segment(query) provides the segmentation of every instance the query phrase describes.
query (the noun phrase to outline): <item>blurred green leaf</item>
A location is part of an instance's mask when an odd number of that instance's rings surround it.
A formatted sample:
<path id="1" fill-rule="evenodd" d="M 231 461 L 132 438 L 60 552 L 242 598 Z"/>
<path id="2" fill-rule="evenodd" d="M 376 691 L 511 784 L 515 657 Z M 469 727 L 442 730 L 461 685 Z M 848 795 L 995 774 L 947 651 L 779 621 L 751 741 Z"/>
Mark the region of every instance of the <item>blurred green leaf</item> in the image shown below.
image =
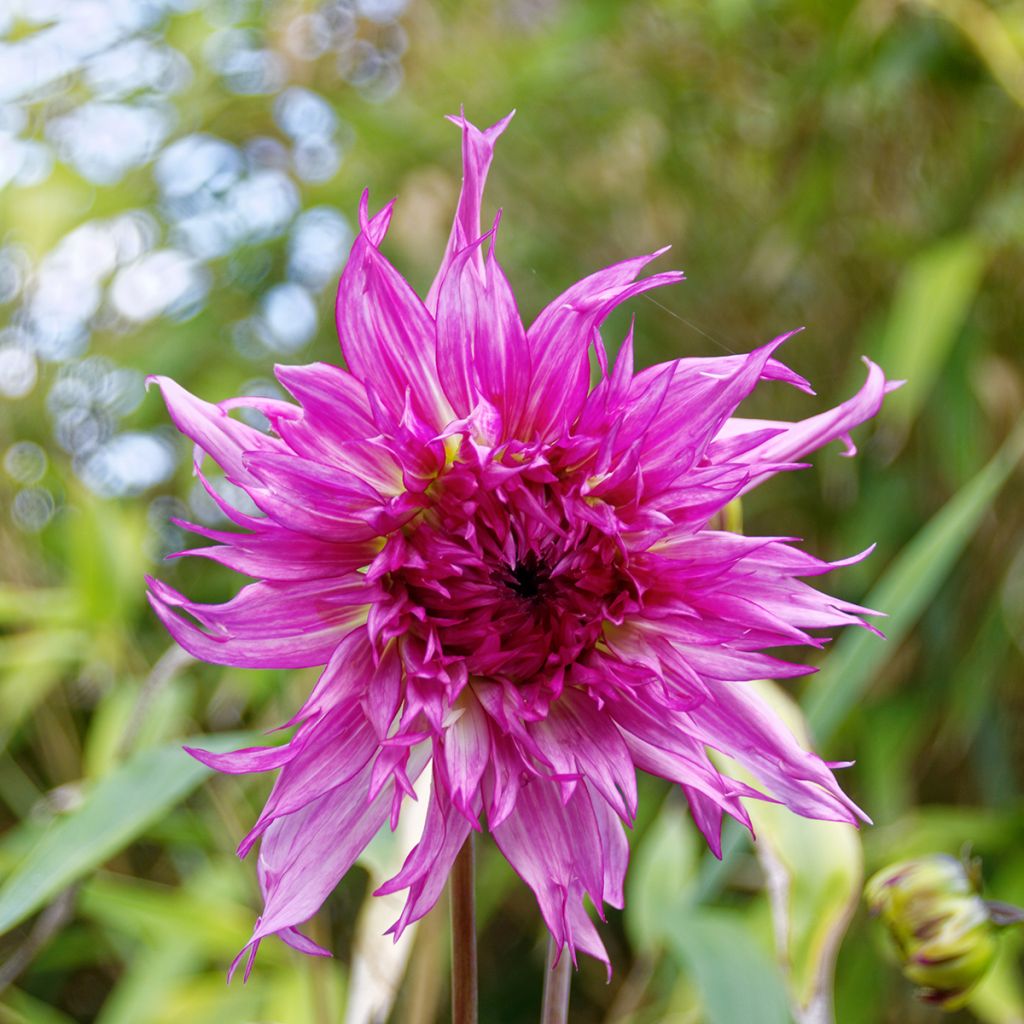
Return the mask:
<path id="1" fill-rule="evenodd" d="M 185 797 L 211 772 L 184 752 L 178 743 L 140 752 L 91 790 L 80 808 L 56 820 L 24 862 L 13 871 L 0 888 L 0 933 L 6 932 L 46 904 L 55 895 L 124 848 Z M 249 734 L 223 734 L 183 741 L 217 750 L 230 749 L 252 739 Z"/>
<path id="2" fill-rule="evenodd" d="M 0 1002 L 0 1024 L 72 1024 L 72 1018 L 52 1007 L 45 1002 L 20 989 L 12 987 L 4 993 Z"/>
<path id="3" fill-rule="evenodd" d="M 0 625 L 7 626 L 25 624 L 67 624 L 74 621 L 79 612 L 73 601 L 72 588 L 60 587 L 46 588 L 21 587 L 0 583 Z"/>
<path id="4" fill-rule="evenodd" d="M 171 941 L 141 947 L 132 958 L 96 1020 L 96 1024 L 151 1024 L 158 1019 L 169 997 L 181 983 L 182 979 L 192 976 L 199 965 L 199 959 L 191 946 Z M 201 918 L 195 925 L 201 928 Z"/>
<path id="5" fill-rule="evenodd" d="M 655 949 L 664 946 L 671 929 L 673 920 L 688 913 L 699 851 L 696 833 L 683 805 L 673 793 L 669 795 L 633 853 L 631 868 L 627 875 L 624 923 L 629 939 L 637 948 Z"/>
<path id="6" fill-rule="evenodd" d="M 764 869 L 776 933 L 776 941 L 791 992 L 795 1017 L 806 1024 L 822 1024 L 833 1019 L 833 978 L 839 946 L 858 904 L 863 880 L 863 859 L 858 831 L 848 824 L 803 818 L 781 805 L 751 800 L 745 801 L 757 838 L 753 848 Z M 774 683 L 751 684 L 806 747 L 811 743 L 798 705 Z M 742 774 L 732 767 L 729 774 Z"/>
<path id="7" fill-rule="evenodd" d="M 863 630 L 848 630 L 839 638 L 825 665 L 807 693 L 804 705 L 812 732 L 819 742 L 826 744 L 845 717 L 896 650 L 968 544 L 996 496 L 1024 455 L 1024 420 L 1020 421 L 988 464 L 938 511 L 896 558 L 864 603 L 889 613 L 884 624 L 888 643 Z"/>
<path id="8" fill-rule="evenodd" d="M 131 609 L 142 606 L 145 590 L 139 585 L 149 565 L 146 553 L 146 523 L 144 509 L 140 506 L 100 500 L 86 493 L 80 493 L 66 520 L 69 567 L 76 592 L 76 601 L 87 623 L 119 633 L 126 627 Z"/>
<path id="9" fill-rule="evenodd" d="M 928 806 L 917 808 L 891 825 L 866 830 L 865 847 L 870 868 L 874 870 L 889 862 L 936 852 L 958 855 L 965 840 L 969 838 L 974 848 L 987 857 L 998 852 L 1019 848 L 1024 834 L 1024 806 L 1012 814 L 1003 809 L 964 806 Z"/>
<path id="10" fill-rule="evenodd" d="M 9 735 L 21 722 L 47 695 L 61 679 L 66 671 L 82 657 L 89 645 L 89 635 L 83 630 L 39 628 L 0 639 L 0 747 L 5 746 Z"/>
<path id="11" fill-rule="evenodd" d="M 1017 936 L 1005 935 L 1002 939 L 996 960 L 989 972 L 972 994 L 967 1004 L 978 1019 L 988 1024 L 1024 1024 L 1024 994 L 1018 962 L 1020 943 L 1014 940 Z"/>
<path id="12" fill-rule="evenodd" d="M 735 1024 L 748 1021 L 760 1024 L 787 1024 L 791 1020 L 785 988 L 780 974 L 770 955 L 757 941 L 743 915 L 723 910 L 699 910 L 670 918 L 667 938 L 671 949 L 685 969 L 690 972 L 699 991 L 704 1008 L 706 1024 Z"/>
<path id="13" fill-rule="evenodd" d="M 879 361 L 890 378 L 906 380 L 904 387 L 887 402 L 883 416 L 903 433 L 916 418 L 946 360 L 967 316 L 978 287 L 987 257 L 985 247 L 972 235 L 964 235 L 935 244 L 916 257 L 903 272 L 879 349 Z"/>
<path id="14" fill-rule="evenodd" d="M 86 882 L 78 896 L 78 907 L 81 914 L 129 936 L 134 941 L 155 947 L 165 942 L 181 947 L 192 948 L 213 959 L 231 958 L 248 939 L 252 925 L 252 911 L 238 901 L 212 890 L 208 871 L 195 873 L 182 888 L 142 881 L 129 876 L 100 872 Z M 237 862 L 230 867 L 237 872 Z"/>

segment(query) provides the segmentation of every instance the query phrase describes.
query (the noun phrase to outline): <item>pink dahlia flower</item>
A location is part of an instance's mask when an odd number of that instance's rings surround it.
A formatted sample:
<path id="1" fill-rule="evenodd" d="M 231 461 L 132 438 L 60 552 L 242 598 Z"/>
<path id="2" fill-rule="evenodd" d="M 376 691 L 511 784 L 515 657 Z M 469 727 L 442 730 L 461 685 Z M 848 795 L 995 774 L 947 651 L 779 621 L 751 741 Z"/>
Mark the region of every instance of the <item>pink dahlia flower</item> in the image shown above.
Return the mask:
<path id="1" fill-rule="evenodd" d="M 659 252 L 618 263 L 574 284 L 525 328 L 494 252 L 496 229 L 480 235 L 480 201 L 494 146 L 508 119 L 482 131 L 460 117 L 465 179 L 440 272 L 423 302 L 380 251 L 393 207 L 370 216 L 364 193 L 358 234 L 340 282 L 336 319 L 348 370 L 325 364 L 277 367 L 277 377 L 298 404 L 256 397 L 209 405 L 166 378 L 156 378 L 176 426 L 196 444 L 195 471 L 238 532 L 182 524 L 215 544 L 190 550 L 254 579 L 224 605 L 197 604 L 157 579 L 150 582 L 151 605 L 178 643 L 201 660 L 242 667 L 323 668 L 319 681 L 291 722 L 295 735 L 283 746 L 192 755 L 224 773 L 278 771 L 267 805 L 238 850 L 243 857 L 259 839 L 258 874 L 265 905 L 248 945 L 248 971 L 260 940 L 274 933 L 305 953 L 327 954 L 297 929 L 314 914 L 380 827 L 396 822 L 419 777 L 430 773 L 429 803 L 422 835 L 398 874 L 377 891 L 409 893 L 394 935 L 431 909 L 469 832 L 486 827 L 509 862 L 533 891 L 556 946 L 608 959 L 582 898 L 621 908 L 638 768 L 681 785 L 696 823 L 717 855 L 724 813 L 750 826 L 741 798 L 772 799 L 807 817 L 855 823 L 864 815 L 840 790 L 828 765 L 803 747 L 743 681 L 800 676 L 811 670 L 764 653 L 767 648 L 823 644 L 810 630 L 863 623 L 866 610 L 825 595 L 802 581 L 835 568 L 777 537 L 744 537 L 712 526 L 724 506 L 825 443 L 842 437 L 878 410 L 888 385 L 874 364 L 860 393 L 833 410 L 796 423 L 737 419 L 735 409 L 762 379 L 811 388 L 773 356 L 788 334 L 744 355 L 675 360 L 635 372 L 630 334 L 610 367 L 598 328 L 624 299 L 683 279 L 677 271 L 637 278 Z M 202 476 L 205 455 L 256 505 L 258 515 L 232 507 Z M 759 781 L 763 792 L 722 774 L 709 759 L 708 748 L 727 754 Z M 229 415 L 243 405 L 263 412 L 272 429 L 263 433 Z M 601 370 L 592 386 L 591 352 Z"/>

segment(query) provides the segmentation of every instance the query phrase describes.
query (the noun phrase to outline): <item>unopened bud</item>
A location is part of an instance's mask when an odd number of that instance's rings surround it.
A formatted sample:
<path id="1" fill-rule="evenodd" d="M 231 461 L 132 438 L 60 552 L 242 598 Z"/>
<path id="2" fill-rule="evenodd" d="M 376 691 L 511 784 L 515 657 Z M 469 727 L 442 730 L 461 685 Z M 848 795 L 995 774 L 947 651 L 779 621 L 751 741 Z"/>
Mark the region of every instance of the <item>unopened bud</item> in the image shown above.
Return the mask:
<path id="1" fill-rule="evenodd" d="M 961 1007 L 992 964 L 997 951 L 997 931 L 1006 922 L 995 909 L 980 896 L 978 862 L 967 865 L 948 855 L 931 855 L 895 864 L 875 874 L 865 886 L 865 898 L 871 911 L 882 919 L 894 939 L 906 978 L 918 986 L 921 998 L 950 1011 Z"/>

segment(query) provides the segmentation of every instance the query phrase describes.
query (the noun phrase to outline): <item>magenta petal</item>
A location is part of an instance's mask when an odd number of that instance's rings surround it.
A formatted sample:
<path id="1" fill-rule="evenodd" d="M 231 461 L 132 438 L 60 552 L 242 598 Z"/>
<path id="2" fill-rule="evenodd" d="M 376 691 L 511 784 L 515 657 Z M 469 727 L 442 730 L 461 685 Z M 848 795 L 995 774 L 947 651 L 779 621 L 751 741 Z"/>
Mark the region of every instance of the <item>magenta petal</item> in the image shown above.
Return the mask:
<path id="1" fill-rule="evenodd" d="M 794 461 L 836 439 L 842 440 L 846 446 L 845 454 L 852 455 L 857 451 L 848 435 L 852 429 L 876 415 L 889 388 L 881 369 L 869 360 L 865 360 L 869 372 L 864 385 L 855 396 L 831 410 L 795 423 L 734 419 L 727 424 L 726 436 L 733 437 L 761 429 L 774 429 L 778 432 L 746 453 L 742 458 L 755 467 L 763 467 L 755 476 L 746 489 L 750 489 L 772 474 L 774 465 Z"/>
<path id="2" fill-rule="evenodd" d="M 363 384 L 351 374 L 340 368 L 326 363 L 316 363 L 306 366 L 275 366 L 275 374 L 280 383 L 300 402 L 304 414 L 321 433 L 341 441 L 351 440 L 355 441 L 375 435 L 377 431 Z"/>
<path id="3" fill-rule="evenodd" d="M 594 339 L 594 333 L 608 314 L 623 301 L 644 291 L 684 280 L 679 272 L 662 273 L 639 281 L 634 280 L 644 267 L 663 251 L 629 260 L 604 269 L 572 286 L 544 309 L 527 332 L 532 374 L 529 396 L 523 429 L 534 436 L 544 437 L 573 422 L 583 406 L 588 388 L 589 374 L 588 350 Z"/>
<path id="4" fill-rule="evenodd" d="M 391 643 L 379 657 L 377 664 L 367 673 L 362 701 L 367 718 L 373 726 L 379 740 L 383 740 L 387 735 L 400 705 L 402 697 L 402 664 L 397 643 Z"/>
<path id="5" fill-rule="evenodd" d="M 567 288 L 524 331 L 513 292 L 493 252 L 498 223 L 481 237 L 481 200 L 495 145 L 509 118 L 481 131 L 460 115 L 464 180 L 445 255 L 425 303 L 380 252 L 394 204 L 370 217 L 366 193 L 359 204 L 360 229 L 339 286 L 336 319 L 348 370 L 324 364 L 276 369 L 295 402 L 260 396 L 205 403 L 166 378 L 156 378 L 176 426 L 195 443 L 195 476 L 231 528 L 178 523 L 212 543 L 177 553 L 209 559 L 254 579 L 223 605 L 195 602 L 164 582 L 150 580 L 148 599 L 181 647 L 207 661 L 240 667 L 323 668 L 313 690 L 286 725 L 294 732 L 282 746 L 190 754 L 224 773 L 277 772 L 267 803 L 238 850 L 262 841 L 258 870 L 266 906 L 249 943 L 232 966 L 250 971 L 261 939 L 273 934 L 304 954 L 327 953 L 298 931 L 385 822 L 394 829 L 417 779 L 432 760 L 432 788 L 421 839 L 380 893 L 408 892 L 394 935 L 433 907 L 466 836 L 485 827 L 534 894 L 557 951 L 609 959 L 590 912 L 622 905 L 629 850 L 624 827 L 636 818 L 638 769 L 679 784 L 711 849 L 719 855 L 724 814 L 750 826 L 746 799 L 773 801 L 809 818 L 855 823 L 865 816 L 839 788 L 830 764 L 802 747 L 749 680 L 793 678 L 812 670 L 775 648 L 823 648 L 834 628 L 868 624 L 874 612 L 816 589 L 820 577 L 865 555 L 830 563 L 798 549 L 794 537 L 745 537 L 718 528 L 731 501 L 829 441 L 840 438 L 875 413 L 892 384 L 870 363 L 867 382 L 849 402 L 795 424 L 739 418 L 736 410 L 761 382 L 780 381 L 810 393 L 809 383 L 774 357 L 786 334 L 747 354 L 676 360 L 636 370 L 632 325 L 612 367 L 599 330 L 610 311 L 633 295 L 683 279 L 675 272 L 639 277 L 658 252 L 607 267 Z M 716 750 L 736 762 L 758 787 L 725 775 L 711 759 Z M 225 480 L 204 476 L 206 454 L 224 468 Z M 263 432 L 232 416 L 254 412 L 267 420 Z"/>
<path id="6" fill-rule="evenodd" d="M 605 847 L 608 839 L 598 822 L 590 795 L 585 786 L 578 786 L 563 805 L 556 783 L 535 779 L 520 791 L 514 812 L 499 826 L 492 828 L 495 841 L 512 866 L 536 894 L 543 918 L 558 948 L 566 944 L 573 959 L 577 947 L 607 962 L 607 956 L 592 924 L 576 911 L 585 892 L 596 907 L 601 907 L 606 892 L 617 894 L 621 885 L 621 877 L 606 878 L 606 865 L 614 859 L 615 871 L 624 870 L 620 848 L 612 858 Z M 616 822 L 613 827 L 621 831 L 621 826 Z"/>
<path id="7" fill-rule="evenodd" d="M 487 716 L 475 698 L 467 697 L 459 710 L 459 718 L 447 727 L 439 745 L 440 749 L 435 755 L 435 770 L 442 772 L 442 780 L 452 805 L 474 823 L 479 814 L 478 799 L 481 779 L 490 759 L 491 744 Z"/>
<path id="8" fill-rule="evenodd" d="M 169 378 L 154 376 L 147 379 L 147 383 L 156 383 L 160 388 L 172 420 L 181 432 L 195 442 L 196 446 L 211 457 L 221 466 L 232 481 L 243 486 L 251 479 L 243 463 L 243 453 L 255 451 L 279 451 L 283 449 L 279 442 L 231 417 L 225 409 L 197 398 Z"/>
<path id="9" fill-rule="evenodd" d="M 334 467 L 323 466 L 294 455 L 254 453 L 243 456 L 243 463 L 256 484 L 250 492 L 257 505 L 280 525 L 318 538 L 334 541 L 356 541 L 367 539 L 375 534 L 371 521 L 384 507 L 384 497 L 362 478 Z"/>
<path id="10" fill-rule="evenodd" d="M 467 416 L 481 398 L 486 399 L 501 415 L 507 434 L 516 425 L 526 399 L 526 389 L 531 375 L 526 336 L 511 289 L 492 251 L 484 260 L 480 254 L 487 237 L 474 242 L 455 255 L 439 292 L 437 311 L 437 362 L 442 386 L 458 416 Z"/>
<path id="11" fill-rule="evenodd" d="M 670 463 L 675 470 L 688 469 L 701 458 L 712 441 L 738 406 L 752 391 L 765 372 L 774 351 L 798 331 L 789 331 L 745 356 L 698 361 L 700 367 L 679 368 L 672 378 L 672 386 L 660 408 L 656 425 L 647 433 L 646 448 L 652 465 Z M 720 372 L 712 373 L 712 365 L 719 364 Z"/>
<path id="12" fill-rule="evenodd" d="M 252 583 L 224 605 L 209 605 L 192 602 L 166 584 L 150 578 L 149 600 L 154 610 L 176 641 L 195 657 L 215 663 L 249 667 L 299 668 L 324 664 L 340 640 L 366 617 L 366 601 L 370 595 L 356 581 L 316 580 L 306 583 L 280 582 Z M 207 629 L 176 614 L 178 608 L 188 613 Z"/>
<path id="13" fill-rule="evenodd" d="M 216 561 L 244 575 L 278 581 L 311 579 L 344 575 L 364 566 L 376 556 L 376 546 L 369 541 L 332 542 L 288 529 L 268 520 L 254 521 L 252 532 L 231 532 L 212 529 L 175 519 L 176 524 L 205 538 L 219 543 L 178 552 L 168 557 L 202 557 Z"/>
<path id="14" fill-rule="evenodd" d="M 577 774 L 587 779 L 624 820 L 631 824 L 635 816 L 637 796 L 635 770 L 626 745 L 608 715 L 602 714 L 590 698 L 579 692 L 566 691 L 544 719 L 531 725 L 530 733 L 556 774 L 567 775 Z"/>
<path id="15" fill-rule="evenodd" d="M 472 826 L 467 816 L 448 801 L 439 787 L 435 784 L 428 809 L 422 837 L 407 857 L 400 872 L 378 888 L 373 895 L 384 895 L 408 889 L 409 894 L 400 917 L 388 931 L 398 939 L 408 925 L 424 916 L 434 906 L 443 890 L 456 857 L 469 836 Z"/>
<path id="16" fill-rule="evenodd" d="M 450 121 L 462 128 L 463 180 L 456 213 L 443 258 L 426 300 L 427 309 L 432 313 L 437 312 L 439 291 L 455 255 L 480 236 L 481 203 L 488 173 L 493 157 L 495 143 L 515 114 L 513 110 L 502 120 L 482 131 L 467 120 L 463 114 L 449 117 Z"/>
<path id="17" fill-rule="evenodd" d="M 390 787 L 385 787 L 373 801 L 367 801 L 370 770 L 367 766 L 350 784 L 334 788 L 296 812 L 276 819 L 266 831 L 261 844 L 258 869 L 265 907 L 252 937 L 252 942 L 302 923 L 312 916 L 386 820 L 391 800 Z M 424 750 L 416 753 L 413 776 L 419 775 L 429 755 Z"/>
<path id="18" fill-rule="evenodd" d="M 218 771 L 231 774 L 240 774 L 266 771 L 276 769 L 287 763 L 295 755 L 289 743 L 273 747 L 258 747 L 246 748 L 226 753 L 217 753 L 187 746 L 183 749 L 206 766 Z"/>
<path id="19" fill-rule="evenodd" d="M 259 819 L 239 846 L 239 856 L 245 857 L 253 844 L 278 818 L 295 813 L 330 791 L 350 782 L 365 769 L 378 748 L 376 737 L 357 702 L 352 699 L 333 708 L 321 717 L 304 724 L 289 746 L 292 750 L 291 756 L 283 766 Z"/>
<path id="20" fill-rule="evenodd" d="M 394 417 L 401 418 L 408 394 L 413 413 L 425 423 L 439 429 L 451 417 L 451 409 L 438 381 L 435 357 L 435 329 L 432 317 L 406 281 L 377 249 L 388 208 L 370 221 L 367 212 L 367 199 L 364 194 L 360 209 L 361 231 L 354 244 L 340 281 L 336 307 L 337 326 L 345 359 L 354 375 L 371 388 Z"/>
<path id="21" fill-rule="evenodd" d="M 702 791 L 693 787 L 683 786 L 694 822 L 703 835 L 711 851 L 716 858 L 721 860 L 723 855 L 722 844 L 722 826 L 724 815 L 722 805 Z"/>

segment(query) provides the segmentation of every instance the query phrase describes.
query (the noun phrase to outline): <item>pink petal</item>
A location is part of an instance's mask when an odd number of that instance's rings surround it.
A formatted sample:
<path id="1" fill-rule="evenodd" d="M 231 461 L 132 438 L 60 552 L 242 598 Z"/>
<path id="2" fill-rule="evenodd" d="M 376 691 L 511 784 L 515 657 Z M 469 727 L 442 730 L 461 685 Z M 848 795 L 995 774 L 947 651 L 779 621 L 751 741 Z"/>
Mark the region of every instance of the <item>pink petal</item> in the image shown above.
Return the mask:
<path id="1" fill-rule="evenodd" d="M 577 774 L 588 781 L 627 823 L 631 824 L 636 814 L 637 798 L 635 770 L 625 743 L 609 717 L 600 711 L 592 700 L 582 692 L 566 689 L 545 718 L 530 725 L 530 733 L 555 773 L 566 776 Z"/>
<path id="2" fill-rule="evenodd" d="M 385 498 L 367 482 L 354 474 L 303 459 L 292 453 L 254 453 L 243 456 L 243 462 L 255 485 L 249 490 L 254 501 L 264 512 L 282 526 L 320 539 L 332 541 L 359 541 L 374 536 L 377 531 L 372 522 L 375 514 L 383 511 Z"/>
<path id="3" fill-rule="evenodd" d="M 377 247 L 390 217 L 390 206 L 369 220 L 365 192 L 360 205 L 361 231 L 354 244 L 340 281 L 336 307 L 337 325 L 343 353 L 352 373 L 374 392 L 391 415 L 401 420 L 408 397 L 413 414 L 426 424 L 439 429 L 453 417 L 437 376 L 434 320 L 400 273 L 384 258 Z"/>
<path id="4" fill-rule="evenodd" d="M 588 391 L 590 370 L 587 352 L 602 321 L 621 302 L 644 291 L 683 280 L 683 274 L 676 272 L 661 273 L 639 281 L 634 280 L 642 269 L 665 250 L 608 267 L 576 283 L 546 307 L 528 330 L 527 337 L 533 374 L 523 427 L 528 436 L 547 437 L 572 423 L 582 408 Z"/>
<path id="5" fill-rule="evenodd" d="M 447 727 L 440 738 L 435 756 L 435 769 L 452 805 L 474 823 L 479 814 L 479 793 L 482 776 L 489 762 L 491 744 L 487 717 L 479 703 L 471 694 L 465 693 L 458 708 L 459 718 Z"/>
<path id="6" fill-rule="evenodd" d="M 455 255 L 479 237 L 482 198 L 496 142 L 514 116 L 513 110 L 502 120 L 482 131 L 467 120 L 463 114 L 448 117 L 450 121 L 462 128 L 462 147 L 463 179 L 456 213 L 443 258 L 426 300 L 426 307 L 433 314 L 437 312 L 440 289 Z"/>
<path id="7" fill-rule="evenodd" d="M 647 434 L 645 444 L 647 476 L 650 480 L 650 468 L 668 464 L 677 471 L 689 469 L 703 456 L 707 448 L 740 403 L 748 396 L 765 373 L 774 351 L 797 332 L 792 330 L 743 357 L 723 357 L 717 360 L 699 360 L 687 367 L 684 362 L 673 375 L 671 388 L 660 408 L 657 420 Z"/>
<path id="8" fill-rule="evenodd" d="M 424 916 L 436 903 L 444 888 L 455 859 L 468 837 L 472 827 L 469 817 L 450 802 L 436 783 L 433 789 L 421 839 L 409 854 L 398 874 L 377 889 L 373 895 L 384 895 L 408 889 L 409 895 L 399 918 L 388 931 L 397 940 L 408 925 Z M 475 813 L 479 814 L 479 796 Z"/>
<path id="9" fill-rule="evenodd" d="M 146 383 L 156 383 L 160 388 L 171 417 L 177 428 L 222 467 L 230 480 L 240 486 L 245 487 L 252 481 L 243 463 L 243 454 L 249 451 L 284 451 L 282 443 L 229 416 L 225 409 L 197 398 L 168 377 L 150 376 Z"/>
<path id="10" fill-rule="evenodd" d="M 865 359 L 868 370 L 866 382 L 855 396 L 831 410 L 795 423 L 733 419 L 725 425 L 724 436 L 731 438 L 754 430 L 775 429 L 779 432 L 745 454 L 742 459 L 756 467 L 763 467 L 752 479 L 745 491 L 756 486 L 772 473 L 773 464 L 794 461 L 836 439 L 842 440 L 846 446 L 845 455 L 855 455 L 856 449 L 849 437 L 849 431 L 877 414 L 885 396 L 892 388 L 877 365 Z"/>
<path id="11" fill-rule="evenodd" d="M 296 813 L 338 787 L 351 783 L 368 765 L 378 746 L 378 742 L 357 701 L 352 699 L 333 708 L 321 717 L 304 724 L 289 746 L 295 748 L 292 757 L 284 764 L 258 820 L 239 846 L 239 856 L 244 857 L 256 840 L 279 818 Z"/>
<path id="12" fill-rule="evenodd" d="M 304 416 L 325 436 L 344 441 L 373 437 L 377 432 L 364 386 L 355 376 L 340 368 L 326 363 L 314 363 L 306 366 L 275 366 L 275 375 L 280 382 L 301 404 Z"/>
<path id="13" fill-rule="evenodd" d="M 166 584 L 148 577 L 150 604 L 173 637 L 186 651 L 205 661 L 242 667 L 298 668 L 325 664 L 339 641 L 358 624 L 365 621 L 367 602 L 373 598 L 372 590 L 359 576 L 354 580 L 329 579 L 298 583 L 292 582 L 256 583 L 245 586 L 235 598 L 219 606 L 192 602 Z M 179 608 L 198 620 L 207 630 L 176 614 Z"/>
<path id="14" fill-rule="evenodd" d="M 455 412 L 465 417 L 483 398 L 498 411 L 506 428 L 506 437 L 518 420 L 525 402 L 530 373 L 530 359 L 525 333 L 511 289 L 491 249 L 486 259 L 479 257 L 486 235 L 452 257 L 450 268 L 439 291 L 437 309 L 437 357 L 440 379 Z"/>
<path id="15" fill-rule="evenodd" d="M 208 558 L 244 575 L 272 580 L 304 580 L 344 575 L 364 566 L 376 556 L 377 546 L 368 540 L 356 542 L 331 542 L 293 531 L 267 520 L 257 521 L 252 532 L 245 533 L 222 531 L 179 520 L 173 521 L 182 528 L 219 543 L 174 553 L 169 558 L 190 556 Z"/>
<path id="16" fill-rule="evenodd" d="M 621 824 L 606 819 L 600 825 L 593 809 L 602 798 L 596 795 L 592 798 L 586 785 L 577 786 L 567 801 L 562 804 L 557 784 L 536 778 L 526 784 L 519 793 L 515 809 L 501 825 L 491 828 L 495 841 L 512 866 L 535 893 L 543 916 L 557 947 L 567 945 L 574 960 L 577 947 L 607 963 L 607 955 L 593 926 L 581 911 L 581 899 L 585 892 L 597 908 L 607 896 L 616 897 L 621 890 L 621 872 L 624 868 L 621 846 L 608 847 L 614 828 L 621 834 Z"/>
<path id="17" fill-rule="evenodd" d="M 367 801 L 370 771 L 369 765 L 348 784 L 334 788 L 296 812 L 276 819 L 264 834 L 259 854 L 258 871 L 265 906 L 250 943 L 305 922 L 316 912 L 387 818 L 391 797 L 390 784 L 371 801 Z M 414 778 L 421 772 L 430 756 L 425 748 L 414 753 L 412 772 Z"/>

